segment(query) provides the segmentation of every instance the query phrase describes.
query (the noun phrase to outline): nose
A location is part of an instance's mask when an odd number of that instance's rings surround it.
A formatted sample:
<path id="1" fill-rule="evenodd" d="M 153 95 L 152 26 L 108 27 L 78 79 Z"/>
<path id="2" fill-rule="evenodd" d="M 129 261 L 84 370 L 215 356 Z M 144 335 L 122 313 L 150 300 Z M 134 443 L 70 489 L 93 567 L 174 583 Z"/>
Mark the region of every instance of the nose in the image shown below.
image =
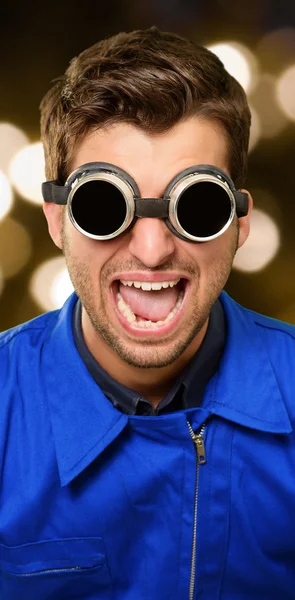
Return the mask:
<path id="1" fill-rule="evenodd" d="M 152 268 L 161 265 L 167 261 L 175 251 L 175 246 L 176 238 L 170 231 L 162 219 L 154 218 L 147 218 L 138 218 L 130 233 L 131 233 L 129 245 L 129 249 L 130 253 L 148 267 Z"/>

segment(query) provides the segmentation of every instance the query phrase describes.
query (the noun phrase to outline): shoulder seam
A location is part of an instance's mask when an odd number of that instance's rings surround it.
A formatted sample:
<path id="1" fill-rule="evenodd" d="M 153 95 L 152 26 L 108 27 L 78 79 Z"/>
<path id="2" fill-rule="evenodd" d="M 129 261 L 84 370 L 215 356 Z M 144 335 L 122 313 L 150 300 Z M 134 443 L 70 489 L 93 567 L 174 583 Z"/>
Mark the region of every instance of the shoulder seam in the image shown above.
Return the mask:
<path id="1" fill-rule="evenodd" d="M 262 328 L 274 331 L 277 331 L 281 333 L 289 335 L 291 338 L 295 340 L 295 327 L 294 330 L 294 334 L 290 331 L 288 329 L 277 327 L 279 326 L 273 325 L 273 326 L 267 323 L 263 323 L 255 319 L 254 320 L 255 324 L 261 327 Z M 293 327 L 291 324 L 289 325 L 292 327 Z M 286 324 L 287 326 L 290 324 Z"/>
<path id="2" fill-rule="evenodd" d="M 8 331 L 7 335 L 1 340 L 0 338 L 0 349 L 4 348 L 7 344 L 11 342 L 15 337 L 21 334 L 32 331 L 45 331 L 48 325 L 53 317 L 53 314 L 47 321 L 44 327 L 24 327 L 20 326 L 13 329 L 13 331 L 9 333 Z"/>

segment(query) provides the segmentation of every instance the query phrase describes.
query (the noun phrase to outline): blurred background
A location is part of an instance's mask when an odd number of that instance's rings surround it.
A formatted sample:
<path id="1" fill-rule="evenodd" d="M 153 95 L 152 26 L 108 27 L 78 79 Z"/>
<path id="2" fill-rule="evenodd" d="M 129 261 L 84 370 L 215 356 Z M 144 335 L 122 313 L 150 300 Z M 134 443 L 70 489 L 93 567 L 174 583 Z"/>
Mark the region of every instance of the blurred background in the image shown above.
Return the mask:
<path id="1" fill-rule="evenodd" d="M 62 256 L 49 237 L 41 205 L 40 185 L 44 178 L 44 160 L 39 135 L 39 103 L 53 79 L 63 73 L 72 57 L 101 38 L 124 31 L 157 25 L 161 29 L 176 32 L 211 48 L 247 91 L 253 117 L 247 186 L 255 199 L 251 236 L 242 250 L 238 251 L 226 289 L 237 301 L 248 307 L 273 317 L 295 323 L 295 287 L 294 274 L 295 238 L 294 165 L 295 149 L 295 0 L 285 1 L 248 0 L 245 4 L 230 0 L 112 0 L 106 2 L 53 0 L 45 5 L 39 2 L 17 4 L 5 2 L 1 8 L 0 37 L 1 75 L 0 112 L 0 330 L 4 330 L 61 305 L 72 290 Z"/>

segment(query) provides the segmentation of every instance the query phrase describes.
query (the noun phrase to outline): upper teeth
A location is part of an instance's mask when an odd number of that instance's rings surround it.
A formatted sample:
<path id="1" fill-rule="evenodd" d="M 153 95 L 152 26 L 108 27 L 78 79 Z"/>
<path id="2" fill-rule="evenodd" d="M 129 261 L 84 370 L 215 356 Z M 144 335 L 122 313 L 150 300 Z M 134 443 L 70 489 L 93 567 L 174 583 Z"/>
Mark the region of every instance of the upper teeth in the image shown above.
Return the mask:
<path id="1" fill-rule="evenodd" d="M 137 288 L 141 288 L 143 290 L 159 290 L 163 288 L 173 287 L 177 285 L 180 280 L 181 279 L 177 279 L 177 280 L 168 281 L 148 282 L 140 281 L 120 280 L 123 285 L 126 286 L 133 286 Z"/>

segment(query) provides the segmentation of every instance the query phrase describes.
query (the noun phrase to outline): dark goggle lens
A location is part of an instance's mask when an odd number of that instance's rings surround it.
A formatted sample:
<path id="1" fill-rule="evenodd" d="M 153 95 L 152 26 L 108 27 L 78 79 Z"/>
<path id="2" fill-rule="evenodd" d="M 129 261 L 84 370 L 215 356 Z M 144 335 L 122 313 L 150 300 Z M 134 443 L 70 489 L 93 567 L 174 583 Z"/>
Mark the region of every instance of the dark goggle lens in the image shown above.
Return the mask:
<path id="1" fill-rule="evenodd" d="M 122 225 L 126 217 L 126 204 L 125 199 L 122 193 L 114 184 L 101 180 L 92 180 L 84 183 L 76 190 L 72 198 L 71 207 L 72 214 L 74 219 L 81 229 L 92 235 L 99 236 L 107 236 L 117 231 Z"/>
<path id="2" fill-rule="evenodd" d="M 177 205 L 177 215 L 179 223 L 184 230 L 191 235 L 200 238 L 204 238 L 212 236 L 218 233 L 225 226 L 229 219 L 231 214 L 231 201 L 227 192 L 219 185 L 212 182 L 202 181 L 193 184 L 182 192 Z"/>

